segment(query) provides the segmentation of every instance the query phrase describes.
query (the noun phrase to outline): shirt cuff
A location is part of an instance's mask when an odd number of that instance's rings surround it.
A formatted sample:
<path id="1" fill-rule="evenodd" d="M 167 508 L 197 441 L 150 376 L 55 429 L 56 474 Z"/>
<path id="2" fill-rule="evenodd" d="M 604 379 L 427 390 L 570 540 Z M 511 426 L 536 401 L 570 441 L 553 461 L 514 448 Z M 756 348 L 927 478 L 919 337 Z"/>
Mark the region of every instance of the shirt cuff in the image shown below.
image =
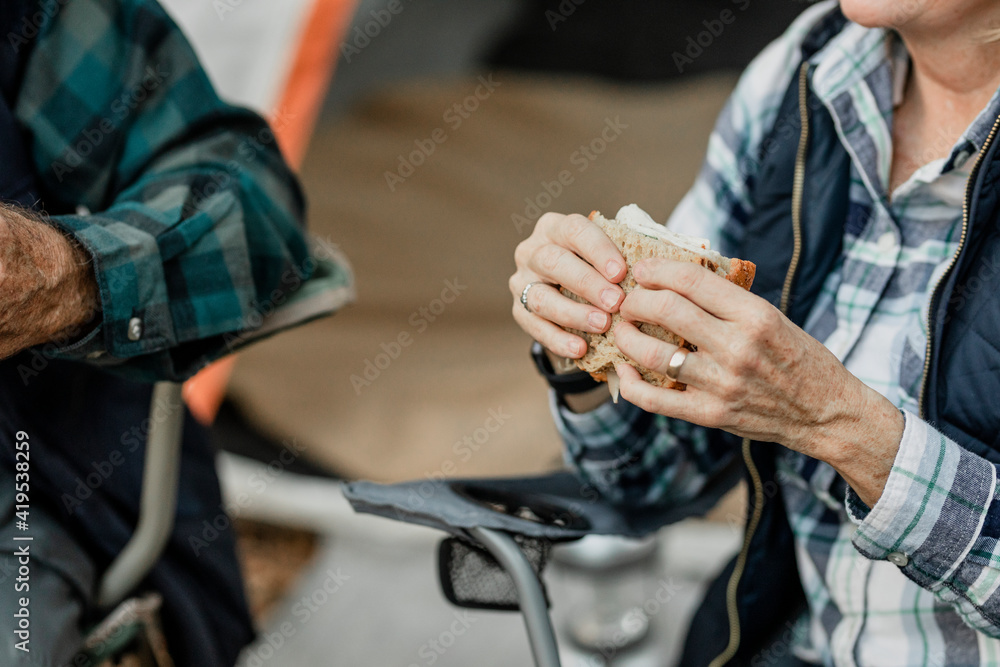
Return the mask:
<path id="1" fill-rule="evenodd" d="M 980 533 L 995 494 L 996 470 L 988 461 L 971 453 L 949 439 L 912 413 L 904 412 L 906 424 L 898 452 L 881 497 L 869 511 L 853 490 L 849 489 L 847 495 L 847 511 L 859 526 L 853 538 L 854 547 L 863 555 L 873 560 L 888 560 L 919 584 L 932 591 L 948 581 L 966 557 Z"/>
<path id="2" fill-rule="evenodd" d="M 103 354 L 122 359 L 159 351 L 177 345 L 167 292 L 167 282 L 157 240 L 154 235 L 111 217 L 66 215 L 50 217 L 52 223 L 79 243 L 90 254 L 99 291 L 102 321 L 80 349 L 60 351 L 59 357 L 78 357 L 85 347 L 85 356 Z"/>
<path id="3" fill-rule="evenodd" d="M 550 389 L 550 408 L 559 430 L 564 436 L 569 435 L 586 443 L 587 448 L 615 447 L 620 449 L 622 442 L 630 432 L 630 427 L 644 412 L 620 397 L 617 403 L 606 401 L 593 410 L 583 413 L 578 413 L 571 410 L 561 401 L 559 396 L 555 391 Z"/>

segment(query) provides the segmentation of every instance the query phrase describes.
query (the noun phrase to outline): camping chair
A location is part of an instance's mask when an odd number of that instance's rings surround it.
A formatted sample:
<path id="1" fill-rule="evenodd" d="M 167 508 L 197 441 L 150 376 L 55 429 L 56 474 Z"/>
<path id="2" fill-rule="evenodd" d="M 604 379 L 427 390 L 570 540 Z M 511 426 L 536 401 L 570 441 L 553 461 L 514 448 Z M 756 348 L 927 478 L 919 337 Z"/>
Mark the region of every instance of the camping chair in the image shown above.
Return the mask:
<path id="1" fill-rule="evenodd" d="M 209 3 L 202 0 L 160 0 L 184 31 L 220 95 L 232 103 L 252 109 L 270 120 L 282 155 L 296 172 L 301 166 L 337 65 L 340 42 L 347 33 L 359 0 L 284 0 L 277 15 L 271 3 Z M 224 400 L 236 357 L 229 355 L 202 370 L 185 383 L 182 395 L 192 414 L 203 425 L 212 425 Z"/>
<path id="2" fill-rule="evenodd" d="M 612 535 L 631 538 L 645 537 L 661 527 L 706 512 L 740 477 L 735 464 L 713 479 L 697 502 L 667 511 L 651 510 L 626 514 L 597 495 L 594 489 L 567 471 L 538 477 L 481 479 L 423 480 L 389 485 L 361 482 L 347 484 L 343 493 L 356 511 L 438 529 L 450 534 L 441 544 L 438 552 L 440 580 L 445 597 L 456 606 L 475 609 L 522 611 L 532 653 L 537 667 L 560 667 L 556 637 L 548 611 L 548 598 L 541 576 L 553 545 L 574 541 L 589 535 Z"/>
<path id="3" fill-rule="evenodd" d="M 90 631 L 79 654 L 73 664 L 98 665 L 125 652 L 140 656 L 140 665 L 172 666 L 165 642 L 159 629 L 158 616 L 161 600 L 154 592 L 125 599 L 134 593 L 158 560 L 171 534 L 176 513 L 184 410 L 173 410 L 163 419 L 151 419 L 145 455 L 138 523 L 132 537 L 105 572 L 99 584 L 98 606 L 109 612 L 105 619 Z M 354 299 L 353 277 L 340 267 L 348 266 L 337 248 L 312 240 L 311 255 L 315 262 L 314 274 L 279 307 L 265 317 L 262 326 L 235 339 L 232 351 L 268 337 L 282 330 L 333 314 Z M 160 382 L 154 385 L 151 403 L 151 412 L 161 404 L 179 405 L 182 389 L 180 383 Z"/>

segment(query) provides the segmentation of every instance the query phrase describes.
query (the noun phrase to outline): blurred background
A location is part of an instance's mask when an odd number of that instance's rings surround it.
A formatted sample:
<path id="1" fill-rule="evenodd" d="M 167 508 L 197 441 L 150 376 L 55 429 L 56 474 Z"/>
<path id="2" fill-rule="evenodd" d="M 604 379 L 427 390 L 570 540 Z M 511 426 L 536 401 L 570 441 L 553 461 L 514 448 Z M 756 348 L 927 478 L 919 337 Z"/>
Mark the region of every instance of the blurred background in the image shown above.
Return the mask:
<path id="1" fill-rule="evenodd" d="M 529 340 L 513 322 L 507 280 L 513 269 L 513 251 L 543 211 L 613 213 L 633 201 L 663 222 L 697 175 L 710 129 L 741 68 L 808 5 L 791 0 L 284 0 L 278 10 L 265 0 L 163 0 L 189 35 L 223 95 L 268 114 L 307 191 L 310 232 L 347 254 L 357 274 L 357 302 L 335 316 L 259 344 L 191 382 L 188 401 L 215 434 L 227 498 L 248 497 L 236 514 L 248 594 L 263 637 L 244 656 L 244 665 L 529 665 L 521 620 L 513 614 L 478 612 L 459 619 L 438 592 L 434 555 L 439 534 L 349 512 L 336 480 L 396 481 L 429 477 L 532 474 L 561 468 L 560 443 L 548 412 L 547 390 L 528 357 Z M 644 563 L 647 596 L 669 581 L 672 592 L 645 640 L 606 656 L 568 638 L 587 587 L 556 563 L 552 572 L 553 606 L 569 665 L 670 665 L 704 583 L 731 557 L 742 536 L 742 492 L 737 489 L 707 521 L 688 521 L 664 530 Z"/>

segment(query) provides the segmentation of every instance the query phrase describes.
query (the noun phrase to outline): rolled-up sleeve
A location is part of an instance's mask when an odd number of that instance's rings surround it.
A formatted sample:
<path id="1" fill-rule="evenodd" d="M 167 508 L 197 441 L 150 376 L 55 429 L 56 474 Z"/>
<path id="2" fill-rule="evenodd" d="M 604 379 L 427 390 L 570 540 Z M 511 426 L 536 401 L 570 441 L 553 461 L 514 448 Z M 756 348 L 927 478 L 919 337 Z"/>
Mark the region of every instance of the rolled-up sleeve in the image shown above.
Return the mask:
<path id="1" fill-rule="evenodd" d="M 908 577 L 954 607 L 969 626 L 993 637 L 1000 637 L 1000 502 L 997 491 L 997 470 L 995 465 L 963 448 L 912 413 L 906 413 L 906 427 L 894 464 L 881 497 L 869 511 L 853 490 L 848 490 L 847 503 L 848 513 L 858 526 L 853 542 L 857 550 L 868 558 L 893 562 Z"/>
<path id="2" fill-rule="evenodd" d="M 54 355 L 104 365 L 123 374 L 150 379 L 183 379 L 226 351 L 225 335 L 257 327 L 275 295 L 293 291 L 312 269 L 302 229 L 304 205 L 299 186 L 280 155 L 272 129 L 254 113 L 221 102 L 181 32 L 156 3 L 140 0 L 82 0 L 65 5 L 43 26 L 29 59 L 15 113 L 27 131 L 43 198 L 53 224 L 77 241 L 91 256 L 100 297 L 100 319 L 91 330 L 55 350 Z"/>

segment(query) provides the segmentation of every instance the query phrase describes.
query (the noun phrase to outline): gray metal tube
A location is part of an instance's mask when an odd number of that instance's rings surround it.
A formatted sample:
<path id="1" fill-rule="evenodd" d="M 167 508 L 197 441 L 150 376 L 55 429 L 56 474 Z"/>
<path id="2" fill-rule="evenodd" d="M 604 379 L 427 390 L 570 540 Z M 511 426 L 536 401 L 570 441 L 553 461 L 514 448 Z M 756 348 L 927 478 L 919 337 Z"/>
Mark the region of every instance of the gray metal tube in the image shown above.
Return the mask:
<path id="1" fill-rule="evenodd" d="M 469 534 L 481 543 L 497 560 L 511 576 L 518 593 L 519 604 L 523 615 L 534 659 L 537 667 L 561 667 L 555 634 L 548 612 L 545 596 L 541 584 L 530 563 L 511 536 L 505 533 L 481 527 L 468 529 Z"/>
<path id="2" fill-rule="evenodd" d="M 128 595 L 145 577 L 159 558 L 168 540 L 173 527 L 177 503 L 184 412 L 181 394 L 182 384 L 160 381 L 153 389 L 149 418 L 150 426 L 145 455 L 139 520 L 133 535 L 106 572 L 101 582 L 98 603 L 103 608 L 113 607 Z"/>

